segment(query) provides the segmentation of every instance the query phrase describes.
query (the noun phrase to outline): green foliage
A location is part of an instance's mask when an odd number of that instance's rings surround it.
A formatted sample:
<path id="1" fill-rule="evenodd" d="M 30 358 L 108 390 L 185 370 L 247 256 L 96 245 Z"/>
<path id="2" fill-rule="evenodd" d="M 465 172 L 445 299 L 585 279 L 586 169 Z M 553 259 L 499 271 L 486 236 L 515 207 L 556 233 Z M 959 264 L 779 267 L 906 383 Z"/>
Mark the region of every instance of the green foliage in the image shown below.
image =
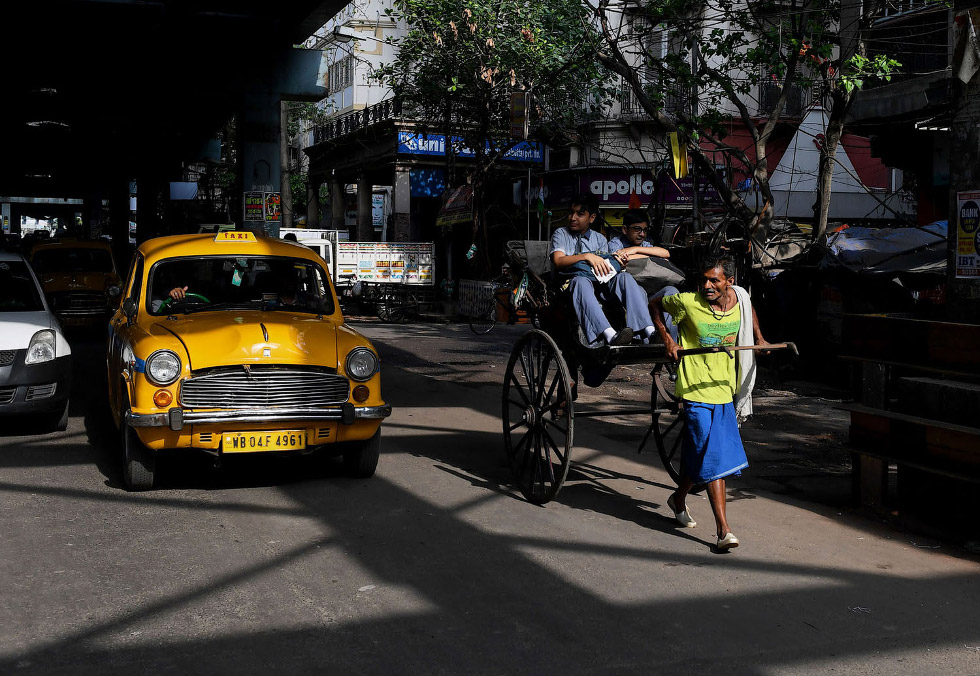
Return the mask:
<path id="1" fill-rule="evenodd" d="M 314 103 L 306 102 L 290 101 L 286 102 L 287 120 L 287 133 L 290 138 L 294 137 L 300 130 L 300 126 L 304 120 L 309 124 L 318 125 L 324 124 L 328 116 L 326 112 Z"/>
<path id="2" fill-rule="evenodd" d="M 308 174 L 305 172 L 291 172 L 289 176 L 290 186 L 292 198 L 292 206 L 294 214 L 304 214 L 306 210 L 307 200 Z"/>
<path id="3" fill-rule="evenodd" d="M 864 84 L 865 80 L 870 78 L 890 81 L 892 75 L 902 64 L 896 60 L 880 54 L 869 58 L 860 54 L 853 56 L 845 61 L 840 74 L 840 81 L 845 90 L 849 93 L 856 89 L 860 89 Z"/>
<path id="4" fill-rule="evenodd" d="M 529 92 L 533 95 L 535 117 L 559 128 L 584 111 L 594 110 L 609 98 L 608 77 L 593 58 L 597 35 L 588 23 L 588 9 L 577 0 L 551 0 L 547 3 L 512 0 L 484 3 L 471 0 L 397 0 L 392 14 L 413 28 L 398 42 L 398 60 L 379 69 L 374 76 L 392 88 L 423 128 L 441 132 L 451 125 L 453 134 L 459 136 L 480 155 L 487 140 L 492 144 L 488 163 L 514 143 L 508 140 L 510 125 L 510 93 Z"/>

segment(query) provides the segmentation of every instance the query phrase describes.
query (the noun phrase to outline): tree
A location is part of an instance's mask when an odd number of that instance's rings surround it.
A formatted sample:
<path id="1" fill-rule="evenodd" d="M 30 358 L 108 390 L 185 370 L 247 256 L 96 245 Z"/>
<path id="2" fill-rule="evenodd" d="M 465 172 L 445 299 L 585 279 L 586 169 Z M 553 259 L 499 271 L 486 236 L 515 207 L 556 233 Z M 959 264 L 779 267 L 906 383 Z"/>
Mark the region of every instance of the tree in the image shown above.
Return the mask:
<path id="1" fill-rule="evenodd" d="M 854 58 L 854 53 L 841 48 L 841 0 L 645 0 L 628 10 L 610 0 L 600 0 L 592 11 L 604 37 L 596 52 L 602 64 L 621 76 L 662 132 L 677 132 L 689 149 L 696 169 L 718 190 L 729 212 L 739 219 L 758 243 L 764 240 L 774 212 L 766 147 L 790 100 L 811 91 L 831 107 L 831 119 L 843 123 L 846 112 L 835 93 L 856 91 L 868 77 L 886 77 L 898 63 L 882 56 L 872 60 Z M 752 153 L 726 140 L 725 121 L 736 117 L 752 138 Z M 830 176 L 839 133 L 833 143 L 824 143 L 826 161 L 821 163 L 819 180 L 829 205 Z M 749 203 L 730 183 L 733 172 L 749 178 L 758 198 Z M 726 165 L 728 179 L 716 171 L 717 163 Z"/>
<path id="2" fill-rule="evenodd" d="M 324 123 L 327 115 L 323 108 L 314 103 L 294 101 L 281 101 L 281 129 L 280 152 L 282 187 L 287 189 L 282 190 L 283 227 L 291 227 L 294 223 L 295 214 L 306 214 L 309 176 L 302 160 L 295 166 L 291 157 L 290 148 L 296 148 L 298 156 L 299 148 L 293 144 L 300 132 Z M 321 186 L 321 205 L 324 190 Z"/>
<path id="3" fill-rule="evenodd" d="M 557 0 L 534 3 L 523 0 L 503 0 L 490 4 L 467 0 L 397 0 L 391 13 L 410 27 L 406 35 L 395 41 L 399 51 L 396 60 L 375 74 L 399 96 L 404 110 L 416 120 L 419 133 L 433 131 L 461 139 L 461 144 L 447 143 L 447 185 L 461 185 L 454 159 L 461 146 L 472 150 L 476 157 L 466 179 L 473 185 L 474 199 L 473 240 L 486 266 L 485 188 L 507 152 L 518 141 L 510 135 L 510 94 L 520 92 L 533 96 L 533 111 L 552 133 L 574 127 L 574 122 L 590 111 L 597 111 L 607 93 L 604 86 L 609 78 L 592 56 L 597 37 L 588 20 L 589 11 L 576 0 Z"/>

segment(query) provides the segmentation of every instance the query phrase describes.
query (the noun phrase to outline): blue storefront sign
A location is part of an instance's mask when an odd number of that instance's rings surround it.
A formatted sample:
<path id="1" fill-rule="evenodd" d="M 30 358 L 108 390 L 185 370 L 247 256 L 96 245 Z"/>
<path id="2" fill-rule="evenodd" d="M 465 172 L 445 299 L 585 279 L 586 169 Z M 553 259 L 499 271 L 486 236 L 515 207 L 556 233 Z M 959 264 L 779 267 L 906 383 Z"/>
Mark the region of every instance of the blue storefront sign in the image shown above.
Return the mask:
<path id="1" fill-rule="evenodd" d="M 398 145 L 397 150 L 399 154 L 445 156 L 446 151 L 446 136 L 439 134 L 429 134 L 425 135 L 403 131 L 398 133 Z M 504 153 L 504 160 L 542 163 L 543 159 L 543 146 L 538 143 L 522 141 L 517 143 Z M 461 137 L 453 137 L 455 152 L 458 157 L 467 158 L 475 158 L 475 152 L 471 149 L 464 146 Z"/>

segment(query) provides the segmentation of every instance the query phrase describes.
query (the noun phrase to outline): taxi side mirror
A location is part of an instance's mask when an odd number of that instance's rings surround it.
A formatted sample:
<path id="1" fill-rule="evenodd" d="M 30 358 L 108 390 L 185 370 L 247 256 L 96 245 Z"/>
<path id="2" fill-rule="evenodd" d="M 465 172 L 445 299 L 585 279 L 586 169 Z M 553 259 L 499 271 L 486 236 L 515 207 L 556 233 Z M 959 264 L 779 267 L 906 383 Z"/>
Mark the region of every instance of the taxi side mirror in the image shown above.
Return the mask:
<path id="1" fill-rule="evenodd" d="M 138 308 L 136 302 L 131 298 L 126 298 L 122 304 L 122 309 L 128 321 L 132 323 L 137 313 Z"/>

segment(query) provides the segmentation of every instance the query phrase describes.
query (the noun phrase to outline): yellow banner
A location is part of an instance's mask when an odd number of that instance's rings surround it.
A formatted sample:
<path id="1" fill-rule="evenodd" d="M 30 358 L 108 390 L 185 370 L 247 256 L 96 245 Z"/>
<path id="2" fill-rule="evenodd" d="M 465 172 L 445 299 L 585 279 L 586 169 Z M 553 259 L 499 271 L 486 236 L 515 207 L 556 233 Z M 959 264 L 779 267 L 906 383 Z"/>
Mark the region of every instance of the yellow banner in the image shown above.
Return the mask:
<path id="1" fill-rule="evenodd" d="M 682 145 L 678 132 L 669 132 L 668 135 L 670 141 L 672 160 L 675 178 L 685 178 L 688 174 L 688 161 L 686 145 Z"/>

